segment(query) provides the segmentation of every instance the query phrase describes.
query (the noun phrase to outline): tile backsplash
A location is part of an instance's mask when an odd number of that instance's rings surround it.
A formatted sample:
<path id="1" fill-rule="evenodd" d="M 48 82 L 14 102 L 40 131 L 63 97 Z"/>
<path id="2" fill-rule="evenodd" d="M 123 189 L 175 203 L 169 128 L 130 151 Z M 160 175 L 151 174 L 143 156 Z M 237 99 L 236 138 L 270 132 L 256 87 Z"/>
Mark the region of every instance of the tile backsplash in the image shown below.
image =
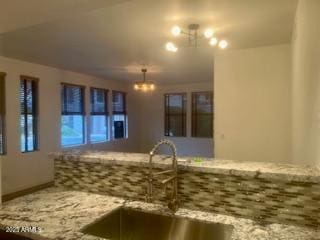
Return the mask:
<path id="1" fill-rule="evenodd" d="M 253 219 L 265 224 L 270 223 L 282 223 L 307 226 L 316 228 L 320 228 L 320 184 L 315 182 L 304 182 L 284 180 L 278 180 L 248 176 L 236 176 L 229 174 L 221 174 L 192 171 L 187 169 L 179 169 L 179 192 L 180 206 L 188 209 L 207 211 Z M 137 166 L 115 163 L 106 165 L 101 163 L 74 161 L 71 158 L 65 159 L 61 157 L 55 160 L 55 182 L 56 186 L 102 194 L 144 201 L 146 196 L 148 168 L 144 166 Z M 155 185 L 155 202 L 165 204 L 165 192 L 159 183 Z"/>

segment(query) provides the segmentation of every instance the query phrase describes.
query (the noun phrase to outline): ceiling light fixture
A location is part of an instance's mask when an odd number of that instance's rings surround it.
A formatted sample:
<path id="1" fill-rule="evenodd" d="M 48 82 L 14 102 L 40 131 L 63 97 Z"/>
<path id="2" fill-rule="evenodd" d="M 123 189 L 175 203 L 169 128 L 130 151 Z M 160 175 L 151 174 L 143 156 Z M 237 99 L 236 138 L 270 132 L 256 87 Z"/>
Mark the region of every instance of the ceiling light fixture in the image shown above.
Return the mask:
<path id="1" fill-rule="evenodd" d="M 218 39 L 214 37 L 210 39 L 209 44 L 212 46 L 216 46 L 218 42 Z"/>
<path id="2" fill-rule="evenodd" d="M 228 42 L 224 40 L 221 40 L 219 43 L 219 47 L 222 49 L 224 49 L 228 46 Z"/>
<path id="3" fill-rule="evenodd" d="M 178 26 L 174 26 L 171 30 L 172 35 L 176 37 L 180 35 L 181 33 L 181 28 Z"/>
<path id="4" fill-rule="evenodd" d="M 141 71 L 143 74 L 143 80 L 138 82 L 135 82 L 134 87 L 135 90 L 145 92 L 153 91 L 155 88 L 155 84 L 153 82 L 147 81 L 146 80 L 146 74 L 147 70 L 146 68 L 142 68 Z"/>
<path id="5" fill-rule="evenodd" d="M 203 39 L 208 39 L 209 41 L 209 45 L 213 47 L 217 46 L 217 45 L 222 49 L 223 49 L 227 48 L 228 44 L 229 43 L 225 40 L 220 40 L 220 41 L 214 36 L 215 34 L 213 29 L 211 28 L 204 29 L 203 36 L 199 35 L 198 33 L 200 26 L 199 24 L 189 24 L 188 27 L 187 31 L 186 31 L 182 29 L 178 26 L 174 26 L 171 30 L 172 35 L 175 37 L 180 37 L 178 36 L 183 35 L 187 36 L 187 41 L 188 39 L 187 45 L 184 47 L 195 47 L 195 48 L 199 47 L 199 41 Z M 176 52 L 178 51 L 178 47 L 172 42 L 167 42 L 166 45 L 166 50 L 172 52 Z"/>
<path id="6" fill-rule="evenodd" d="M 204 33 L 204 37 L 208 39 L 211 39 L 209 38 L 213 37 L 214 33 L 213 29 L 209 28 L 205 30 Z"/>
<path id="7" fill-rule="evenodd" d="M 178 49 L 175 45 L 174 43 L 170 42 L 169 41 L 166 45 L 166 49 L 167 51 L 176 52 Z"/>

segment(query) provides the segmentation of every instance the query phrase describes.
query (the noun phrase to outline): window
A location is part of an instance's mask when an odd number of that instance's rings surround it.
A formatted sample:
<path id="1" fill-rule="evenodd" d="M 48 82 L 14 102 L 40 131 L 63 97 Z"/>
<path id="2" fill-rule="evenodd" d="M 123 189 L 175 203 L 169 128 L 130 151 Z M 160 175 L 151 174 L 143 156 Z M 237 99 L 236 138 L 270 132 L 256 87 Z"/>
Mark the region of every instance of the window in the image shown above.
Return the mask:
<path id="1" fill-rule="evenodd" d="M 108 134 L 108 90 L 95 88 L 91 88 L 90 91 L 91 112 L 90 131 L 90 141 L 93 143 L 104 142 L 108 140 L 109 139 Z"/>
<path id="2" fill-rule="evenodd" d="M 4 129 L 5 105 L 5 73 L 0 72 L 0 155 L 6 154 L 5 153 L 5 143 Z"/>
<path id="3" fill-rule="evenodd" d="M 62 111 L 61 126 L 61 146 L 66 147 L 80 145 L 85 143 L 85 123 L 84 118 L 85 120 L 84 101 L 84 92 L 85 88 L 81 86 L 68 84 L 63 83 L 61 91 L 61 102 L 62 106 L 61 107 Z"/>
<path id="4" fill-rule="evenodd" d="M 127 126 L 126 105 L 126 93 L 117 91 L 113 91 L 112 93 L 113 107 L 113 138 L 115 139 L 119 139 L 128 137 L 127 132 Z"/>
<path id="5" fill-rule="evenodd" d="M 178 93 L 176 94 L 165 94 L 165 136 L 181 137 L 185 137 L 186 135 L 186 93 Z"/>
<path id="6" fill-rule="evenodd" d="M 212 138 L 213 136 L 213 96 L 212 92 L 200 92 L 196 93 L 192 93 L 192 137 L 197 137 Z"/>
<path id="7" fill-rule="evenodd" d="M 20 120 L 21 136 L 21 152 L 30 152 L 38 150 L 38 123 L 37 125 L 38 117 L 38 79 L 30 77 L 21 76 L 20 85 L 20 108 L 21 116 Z"/>

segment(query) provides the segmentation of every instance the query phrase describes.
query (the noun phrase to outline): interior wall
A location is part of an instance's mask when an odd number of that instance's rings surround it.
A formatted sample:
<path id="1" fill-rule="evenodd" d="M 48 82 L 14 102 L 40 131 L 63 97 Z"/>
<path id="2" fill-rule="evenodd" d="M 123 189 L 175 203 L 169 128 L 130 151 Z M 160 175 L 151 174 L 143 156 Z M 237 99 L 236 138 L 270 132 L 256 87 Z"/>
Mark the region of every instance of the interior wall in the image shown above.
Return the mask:
<path id="1" fill-rule="evenodd" d="M 292 46 L 293 84 L 293 107 L 292 111 L 293 115 L 293 158 L 295 163 L 311 164 L 320 166 L 320 39 L 320 1 L 316 0 L 299 0 L 295 22 L 295 28 L 293 36 Z"/>
<path id="2" fill-rule="evenodd" d="M 290 62 L 291 56 L 290 45 L 276 45 L 257 48 L 238 50 L 232 50 L 220 52 L 215 55 L 215 75 L 214 79 L 215 99 L 215 152 L 216 158 L 250 161 L 283 162 L 291 162 L 291 66 Z"/>
<path id="3" fill-rule="evenodd" d="M 2 157 L 2 185 L 3 195 L 48 182 L 53 180 L 54 169 L 53 168 L 53 161 L 48 158 L 47 154 L 60 149 L 60 119 L 61 115 L 60 100 L 60 82 L 67 82 L 86 86 L 86 112 L 89 113 L 89 86 L 106 88 L 110 90 L 116 90 L 129 91 L 128 86 L 117 82 L 100 79 L 90 76 L 30 63 L 2 57 L 0 57 L 0 71 L 7 72 L 6 81 L 6 132 L 7 154 Z M 20 109 L 19 94 L 20 75 L 26 75 L 40 78 L 39 85 L 39 144 L 40 150 L 29 153 L 20 153 L 20 127 L 19 122 L 20 118 L 19 113 Z M 135 101 L 129 92 L 128 97 L 129 133 L 129 139 L 116 140 L 101 144 L 84 145 L 77 148 L 88 149 L 97 149 L 121 151 L 134 151 L 138 149 L 138 145 L 134 137 L 136 133 L 136 129 L 129 126 L 136 126 L 135 118 L 130 116 L 135 108 Z M 109 94 L 109 100 L 111 100 L 111 94 Z M 111 110 L 111 101 L 109 101 L 110 105 Z"/>
<path id="4" fill-rule="evenodd" d="M 191 92 L 204 91 L 212 91 L 213 84 L 209 82 L 207 83 L 181 84 L 175 85 L 159 85 L 154 93 L 135 93 L 135 94 L 139 100 L 139 108 L 136 110 L 139 111 L 140 127 L 139 139 L 140 145 L 140 152 L 147 153 L 150 151 L 156 142 L 164 138 L 173 141 L 177 148 L 178 154 L 180 156 L 190 156 L 209 157 L 213 157 L 213 138 L 195 138 L 191 137 Z M 170 137 L 164 136 L 164 93 L 187 93 L 187 137 Z M 165 149 L 161 149 L 163 153 L 167 153 Z"/>

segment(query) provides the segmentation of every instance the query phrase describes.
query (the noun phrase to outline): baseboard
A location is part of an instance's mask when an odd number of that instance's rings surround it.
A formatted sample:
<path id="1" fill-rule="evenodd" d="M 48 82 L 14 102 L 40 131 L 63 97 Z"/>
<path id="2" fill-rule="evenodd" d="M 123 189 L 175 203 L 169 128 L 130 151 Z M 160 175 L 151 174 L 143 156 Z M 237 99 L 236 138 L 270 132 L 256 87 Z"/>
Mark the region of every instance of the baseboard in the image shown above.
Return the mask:
<path id="1" fill-rule="evenodd" d="M 12 193 L 8 194 L 2 196 L 2 202 L 5 202 L 11 200 L 15 198 L 29 194 L 43 189 L 54 186 L 54 181 L 50 181 L 50 182 L 39 185 L 29 188 Z"/>

